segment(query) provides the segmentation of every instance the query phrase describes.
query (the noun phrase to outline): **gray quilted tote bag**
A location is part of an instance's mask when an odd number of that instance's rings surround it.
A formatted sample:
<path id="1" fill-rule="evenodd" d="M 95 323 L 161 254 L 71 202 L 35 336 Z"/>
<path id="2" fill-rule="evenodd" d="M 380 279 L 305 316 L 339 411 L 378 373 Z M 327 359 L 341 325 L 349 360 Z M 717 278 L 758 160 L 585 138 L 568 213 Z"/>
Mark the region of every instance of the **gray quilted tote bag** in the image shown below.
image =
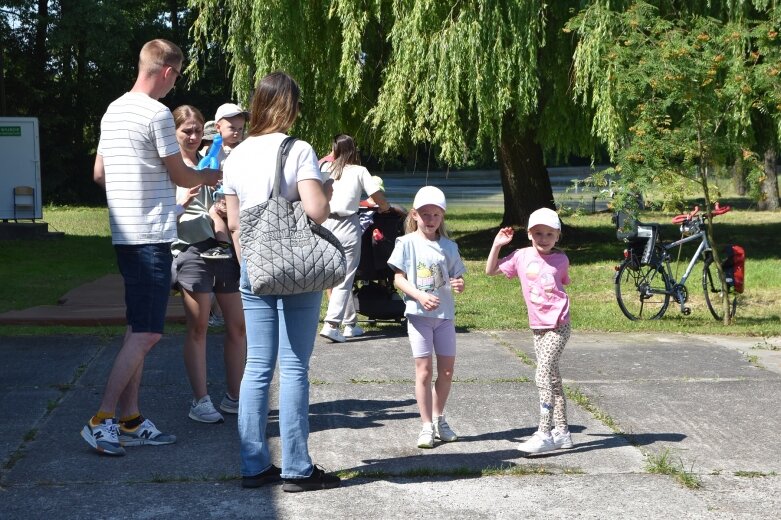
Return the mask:
<path id="1" fill-rule="evenodd" d="M 270 200 L 240 212 L 240 241 L 242 256 L 246 263 L 249 280 L 253 293 L 259 295 L 288 295 L 319 291 L 336 286 L 346 277 L 346 261 L 342 245 L 330 231 L 310 220 L 304 211 L 300 201 L 290 202 L 279 195 L 281 180 L 286 159 L 296 138 L 288 136 L 282 143 L 278 152 L 276 176 Z"/>

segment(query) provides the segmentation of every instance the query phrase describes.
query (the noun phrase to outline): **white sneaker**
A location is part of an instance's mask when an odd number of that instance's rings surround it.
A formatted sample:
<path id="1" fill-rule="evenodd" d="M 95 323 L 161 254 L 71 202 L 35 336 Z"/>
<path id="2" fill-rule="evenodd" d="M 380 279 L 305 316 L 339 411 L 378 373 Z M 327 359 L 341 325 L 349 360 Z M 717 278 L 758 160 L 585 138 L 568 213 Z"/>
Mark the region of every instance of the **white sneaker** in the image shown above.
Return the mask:
<path id="1" fill-rule="evenodd" d="M 429 449 L 434 447 L 434 427 L 432 423 L 424 423 L 417 440 L 417 447 Z"/>
<path id="2" fill-rule="evenodd" d="M 219 327 L 224 326 L 225 322 L 223 317 L 212 313 L 211 312 L 208 321 L 208 326 L 211 327 Z"/>
<path id="3" fill-rule="evenodd" d="M 556 448 L 555 444 L 554 444 L 552 435 L 548 434 L 547 435 L 539 431 L 536 431 L 531 438 L 519 445 L 518 449 L 522 452 L 529 454 L 537 454 L 555 450 Z"/>
<path id="4" fill-rule="evenodd" d="M 455 442 L 458 438 L 457 434 L 452 430 L 446 421 L 444 415 L 436 417 L 434 417 L 434 422 L 433 422 L 435 433 L 435 438 L 439 439 L 444 442 Z"/>
<path id="5" fill-rule="evenodd" d="M 346 338 L 356 337 L 360 336 L 364 334 L 364 330 L 356 324 L 354 325 L 347 325 L 346 324 L 342 335 Z"/>
<path id="6" fill-rule="evenodd" d="M 120 443 L 119 438 L 118 421 L 114 418 L 102 420 L 96 427 L 92 425 L 91 420 L 84 426 L 81 432 L 81 435 L 97 452 L 109 455 L 121 456 L 125 455 L 125 451 Z"/>
<path id="7" fill-rule="evenodd" d="M 345 342 L 346 340 L 345 336 L 341 334 L 338 328 L 331 326 L 330 324 L 326 323 L 321 330 L 319 334 L 321 336 L 331 340 L 332 342 L 341 343 Z"/>
<path id="8" fill-rule="evenodd" d="M 209 395 L 207 395 L 197 401 L 193 400 L 189 413 L 190 418 L 196 421 L 204 423 L 220 423 L 224 422 L 224 417 L 214 408 Z"/>
<path id="9" fill-rule="evenodd" d="M 557 429 L 553 429 L 551 433 L 552 435 L 554 444 L 556 449 L 571 449 L 574 445 L 572 441 L 571 435 L 569 431 L 562 432 Z"/>

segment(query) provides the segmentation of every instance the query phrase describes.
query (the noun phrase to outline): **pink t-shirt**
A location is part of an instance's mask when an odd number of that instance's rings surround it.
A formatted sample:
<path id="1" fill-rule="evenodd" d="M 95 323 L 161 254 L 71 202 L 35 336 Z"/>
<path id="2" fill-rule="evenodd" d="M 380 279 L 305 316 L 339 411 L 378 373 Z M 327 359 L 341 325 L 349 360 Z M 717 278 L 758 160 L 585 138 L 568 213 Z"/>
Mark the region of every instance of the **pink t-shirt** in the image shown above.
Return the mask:
<path id="1" fill-rule="evenodd" d="M 571 282 L 568 273 L 569 261 L 566 255 L 560 252 L 555 252 L 545 255 L 540 255 L 534 247 L 526 247 L 515 251 L 508 256 L 500 260 L 499 267 L 500 271 L 510 278 L 518 277 L 521 282 L 522 290 L 527 306 L 530 329 L 550 329 L 569 322 L 569 299 L 563 287 Z"/>

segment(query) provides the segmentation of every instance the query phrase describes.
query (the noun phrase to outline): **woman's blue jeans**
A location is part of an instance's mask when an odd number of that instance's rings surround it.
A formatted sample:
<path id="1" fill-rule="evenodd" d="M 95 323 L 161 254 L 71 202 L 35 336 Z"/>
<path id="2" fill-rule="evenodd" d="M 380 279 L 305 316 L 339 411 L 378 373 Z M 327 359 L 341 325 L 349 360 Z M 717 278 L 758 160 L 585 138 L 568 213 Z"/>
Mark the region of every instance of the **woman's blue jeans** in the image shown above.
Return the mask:
<path id="1" fill-rule="evenodd" d="M 311 475 L 313 467 L 308 450 L 309 420 L 309 390 L 308 369 L 317 330 L 322 292 L 317 292 L 286 296 L 258 296 L 253 294 L 248 283 L 245 266 L 243 265 L 240 289 L 244 308 L 247 336 L 247 360 L 240 392 L 238 424 L 241 448 L 241 475 L 254 476 L 268 469 L 271 464 L 266 433 L 269 409 L 269 392 L 277 361 L 280 369 L 279 412 L 279 423 L 282 451 L 282 478 L 303 478 Z"/>

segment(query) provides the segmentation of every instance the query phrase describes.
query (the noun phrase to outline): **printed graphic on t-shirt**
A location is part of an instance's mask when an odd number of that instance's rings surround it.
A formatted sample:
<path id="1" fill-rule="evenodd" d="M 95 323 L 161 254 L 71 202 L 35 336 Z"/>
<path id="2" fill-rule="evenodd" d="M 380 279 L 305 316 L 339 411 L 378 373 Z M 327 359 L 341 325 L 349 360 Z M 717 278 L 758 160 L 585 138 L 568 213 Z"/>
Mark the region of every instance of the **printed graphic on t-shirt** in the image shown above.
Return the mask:
<path id="1" fill-rule="evenodd" d="M 529 283 L 529 298 L 532 303 L 539 305 L 550 304 L 553 292 L 556 288 L 555 280 L 551 273 L 541 273 L 542 269 L 542 265 L 537 260 L 531 260 L 526 267 L 526 277 Z"/>
<path id="2" fill-rule="evenodd" d="M 426 292 L 433 292 L 444 285 L 444 278 L 439 265 L 437 264 L 427 265 L 422 262 L 418 262 L 416 266 L 416 285 L 419 290 Z"/>

